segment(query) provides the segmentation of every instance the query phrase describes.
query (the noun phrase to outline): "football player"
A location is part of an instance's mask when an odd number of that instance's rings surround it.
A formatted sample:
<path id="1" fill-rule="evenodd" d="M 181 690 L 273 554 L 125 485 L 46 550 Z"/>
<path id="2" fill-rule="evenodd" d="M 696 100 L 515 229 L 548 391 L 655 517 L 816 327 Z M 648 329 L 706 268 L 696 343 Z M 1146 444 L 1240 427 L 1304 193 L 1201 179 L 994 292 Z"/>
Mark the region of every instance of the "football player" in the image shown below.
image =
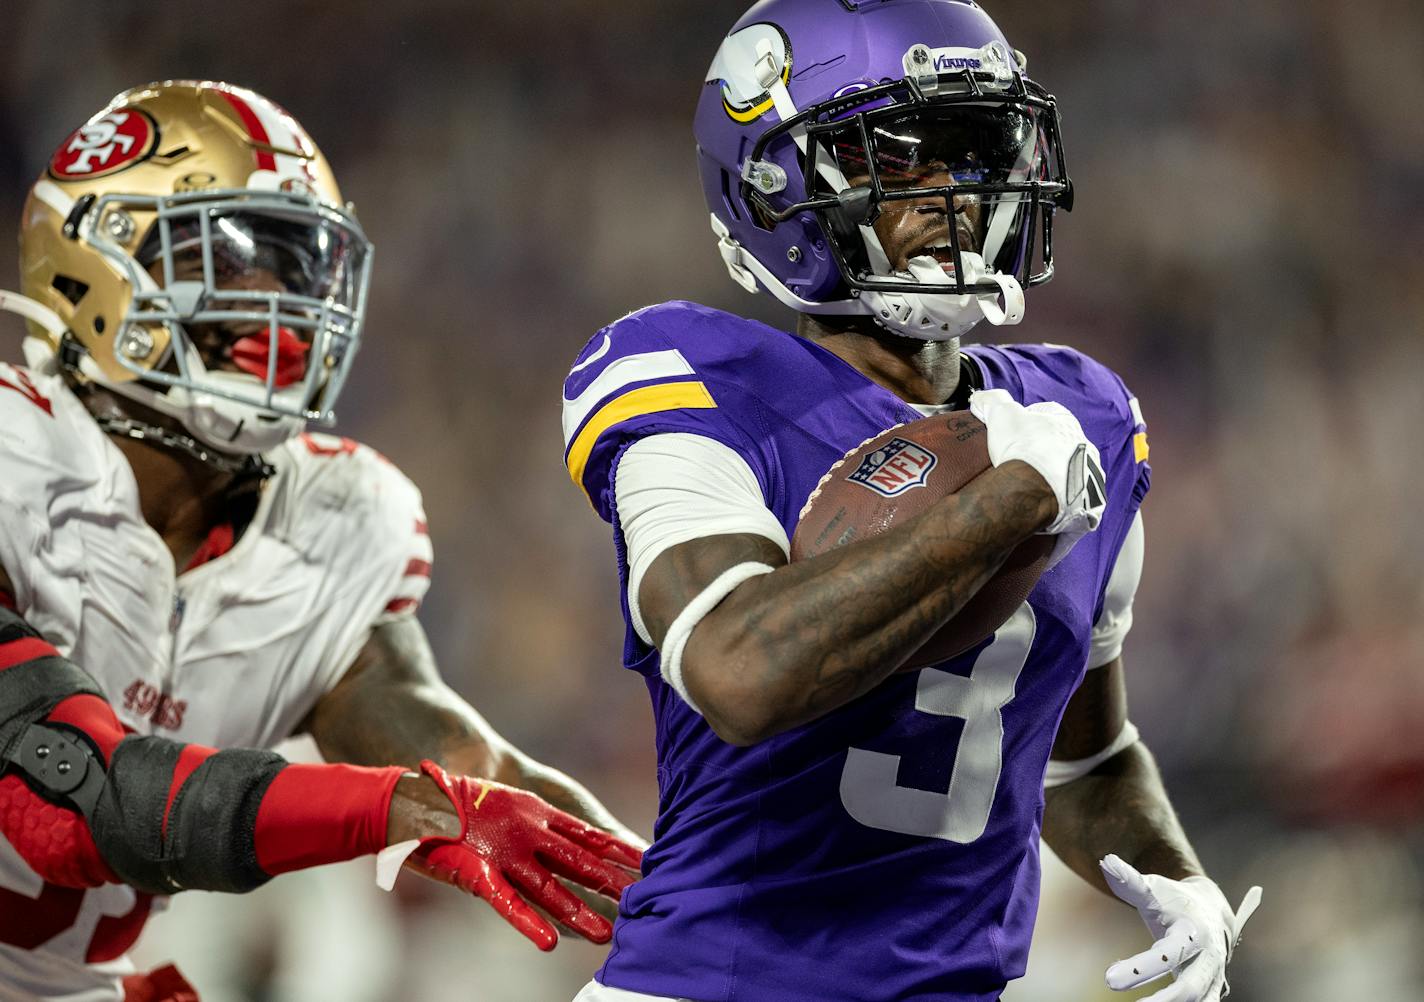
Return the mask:
<path id="1" fill-rule="evenodd" d="M 1212 1002 L 1226 994 L 1226 965 L 1258 890 L 1236 911 L 1202 868 L 1170 807 L 1153 760 L 1127 716 L 1122 653 L 1144 549 L 1139 507 L 1149 487 L 1147 434 L 1138 403 L 1116 374 L 1061 345 L 960 346 L 976 324 L 1014 325 L 1023 318 L 1025 289 L 1051 278 L 1053 213 L 1072 206 L 1055 103 L 985 12 L 970 0 L 762 0 L 737 22 L 712 61 L 694 121 L 703 186 L 722 260 L 740 286 L 768 293 L 798 313 L 795 335 L 689 302 L 643 308 L 598 333 L 580 353 L 564 386 L 565 461 L 574 482 L 613 529 L 626 623 L 625 666 L 645 677 L 655 711 L 661 808 L 642 880 L 623 895 L 613 950 L 579 1000 L 990 1001 L 1024 972 L 1038 896 L 1040 835 L 1081 876 L 1139 909 L 1154 944 L 1106 973 L 1115 990 L 1174 975 L 1155 1002 Z M 830 465 L 884 429 L 947 409 L 969 409 L 985 424 L 992 468 L 912 522 L 804 562 L 788 563 L 788 542 L 807 497 Z M 898 670 L 956 612 L 1017 545 L 1034 533 L 1056 534 L 1055 565 L 993 636 L 955 659 L 913 673 Z"/>
<path id="2" fill-rule="evenodd" d="M 20 232 L 24 297 L 0 293 L 0 303 L 27 316 L 26 367 L 0 367 L 0 768 L 0 998 L 114 999 L 154 895 L 191 887 L 244 891 L 276 873 L 391 847 L 380 866 L 387 884 L 402 863 L 481 895 L 541 948 L 552 949 L 557 932 L 521 895 L 587 937 L 606 942 L 612 928 L 554 879 L 563 876 L 615 898 L 637 864 L 636 840 L 583 787 L 515 750 L 442 682 L 415 611 L 427 588 L 432 552 L 418 489 L 378 453 L 348 440 L 302 433 L 308 419 L 329 420 L 361 338 L 372 249 L 310 136 L 283 109 L 247 89 L 180 80 L 124 92 L 62 142 L 28 197 Z M 330 761 L 391 768 L 289 765 L 263 749 L 305 730 Z M 502 782 L 525 788 L 593 823 L 593 828 Z"/>

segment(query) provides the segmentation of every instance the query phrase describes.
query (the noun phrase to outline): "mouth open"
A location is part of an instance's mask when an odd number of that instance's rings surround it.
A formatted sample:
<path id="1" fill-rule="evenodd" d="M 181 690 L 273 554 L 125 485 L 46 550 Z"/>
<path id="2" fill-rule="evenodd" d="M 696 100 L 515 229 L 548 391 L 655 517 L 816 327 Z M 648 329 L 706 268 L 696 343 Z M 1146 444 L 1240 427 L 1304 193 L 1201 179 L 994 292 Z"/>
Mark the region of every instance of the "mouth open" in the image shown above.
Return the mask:
<path id="1" fill-rule="evenodd" d="M 921 248 L 913 255 L 917 257 L 929 257 L 935 260 L 946 274 L 953 274 L 955 270 L 953 247 L 949 238 L 945 237 L 940 242 L 932 243 Z"/>
<path id="2" fill-rule="evenodd" d="M 962 225 L 951 227 L 925 239 L 924 243 L 907 251 L 905 257 L 905 263 L 900 270 L 907 270 L 909 260 L 919 258 L 930 258 L 947 274 L 953 275 L 955 271 L 954 243 L 957 239 L 961 254 L 976 250 L 977 241 Z"/>

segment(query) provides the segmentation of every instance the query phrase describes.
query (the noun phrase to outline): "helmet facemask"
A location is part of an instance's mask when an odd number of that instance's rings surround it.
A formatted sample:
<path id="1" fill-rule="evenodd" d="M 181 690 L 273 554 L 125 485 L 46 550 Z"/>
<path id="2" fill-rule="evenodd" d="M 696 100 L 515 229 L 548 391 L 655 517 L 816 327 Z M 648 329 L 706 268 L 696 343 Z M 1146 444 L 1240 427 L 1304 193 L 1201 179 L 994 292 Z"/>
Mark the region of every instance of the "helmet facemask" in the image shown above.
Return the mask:
<path id="1" fill-rule="evenodd" d="M 866 313 L 894 332 L 927 340 L 956 338 L 984 318 L 995 324 L 1017 323 L 1023 314 L 1023 289 L 1052 277 L 1052 212 L 1071 205 L 1071 187 L 1064 167 L 1054 100 L 1010 65 L 996 43 L 975 53 L 980 70 L 934 71 L 946 53 L 915 45 L 905 56 L 906 78 L 858 89 L 791 115 L 761 136 L 744 168 L 742 194 L 764 226 L 773 226 L 809 211 L 818 219 L 850 297 L 843 312 Z M 805 201 L 775 200 L 785 181 L 773 168 L 793 142 L 805 182 Z"/>
<path id="2" fill-rule="evenodd" d="M 232 453 L 259 453 L 289 438 L 308 420 L 332 421 L 331 407 L 348 375 L 359 339 L 369 278 L 371 246 L 352 216 L 299 193 L 240 190 L 198 192 L 156 197 L 117 194 L 100 197 L 79 232 L 127 281 L 134 292 L 119 326 L 114 357 L 138 379 L 106 383 L 112 390 L 181 421 L 187 429 L 210 446 Z M 119 213 L 153 222 L 136 252 L 130 255 L 96 223 Z"/>

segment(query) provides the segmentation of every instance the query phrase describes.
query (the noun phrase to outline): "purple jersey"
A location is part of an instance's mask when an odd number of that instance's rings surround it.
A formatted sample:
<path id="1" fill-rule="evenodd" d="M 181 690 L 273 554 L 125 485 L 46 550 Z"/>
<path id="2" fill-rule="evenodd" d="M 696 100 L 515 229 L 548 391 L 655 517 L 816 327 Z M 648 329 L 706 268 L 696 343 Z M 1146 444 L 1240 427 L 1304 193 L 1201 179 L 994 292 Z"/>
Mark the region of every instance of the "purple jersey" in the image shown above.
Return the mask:
<path id="1" fill-rule="evenodd" d="M 986 388 L 1003 388 L 1023 404 L 1055 399 L 1073 412 L 1101 453 L 1110 496 L 1101 526 L 1042 578 L 1027 601 L 989 641 L 937 667 L 898 675 L 838 711 L 750 748 L 729 746 L 660 678 L 658 653 L 627 628 L 623 664 L 646 679 L 655 713 L 660 811 L 642 880 L 625 892 L 611 950 L 597 980 L 619 988 L 704 1002 L 866 1002 L 870 1000 L 993 1000 L 1025 967 L 1038 896 L 1043 777 L 1061 714 L 1085 671 L 1090 637 L 1114 560 L 1149 484 L 1144 429 L 1136 403 L 1115 374 L 1070 348 L 1030 346 L 966 348 Z M 795 336 L 700 305 L 676 302 L 641 310 L 613 324 L 586 345 L 565 385 L 566 457 L 572 476 L 613 529 L 621 580 L 628 578 L 611 486 L 622 451 L 639 438 L 670 431 L 706 435 L 736 450 L 756 474 L 769 508 L 792 536 L 800 509 L 826 469 L 862 441 L 920 414 L 834 355 Z"/>

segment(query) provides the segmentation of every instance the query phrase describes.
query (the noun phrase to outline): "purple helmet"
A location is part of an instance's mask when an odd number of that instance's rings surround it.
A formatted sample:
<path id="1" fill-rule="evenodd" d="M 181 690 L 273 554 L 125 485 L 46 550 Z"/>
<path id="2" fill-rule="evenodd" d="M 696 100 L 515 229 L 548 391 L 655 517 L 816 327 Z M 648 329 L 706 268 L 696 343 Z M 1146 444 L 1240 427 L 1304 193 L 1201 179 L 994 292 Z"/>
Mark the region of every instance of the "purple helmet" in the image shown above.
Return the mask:
<path id="1" fill-rule="evenodd" d="M 1023 289 L 1052 277 L 1052 219 L 1055 208 L 1071 209 L 1072 189 L 1063 159 L 1055 98 L 1024 75 L 1025 61 L 973 0 L 760 0 L 733 26 L 709 68 L 694 127 L 705 194 L 722 255 L 733 278 L 751 291 L 765 290 L 790 307 L 806 313 L 868 315 L 893 332 L 927 340 L 955 338 L 984 318 L 996 324 L 1017 323 L 1023 316 Z M 939 220 L 925 240 L 888 256 L 876 226 L 886 210 L 909 207 Z"/>

